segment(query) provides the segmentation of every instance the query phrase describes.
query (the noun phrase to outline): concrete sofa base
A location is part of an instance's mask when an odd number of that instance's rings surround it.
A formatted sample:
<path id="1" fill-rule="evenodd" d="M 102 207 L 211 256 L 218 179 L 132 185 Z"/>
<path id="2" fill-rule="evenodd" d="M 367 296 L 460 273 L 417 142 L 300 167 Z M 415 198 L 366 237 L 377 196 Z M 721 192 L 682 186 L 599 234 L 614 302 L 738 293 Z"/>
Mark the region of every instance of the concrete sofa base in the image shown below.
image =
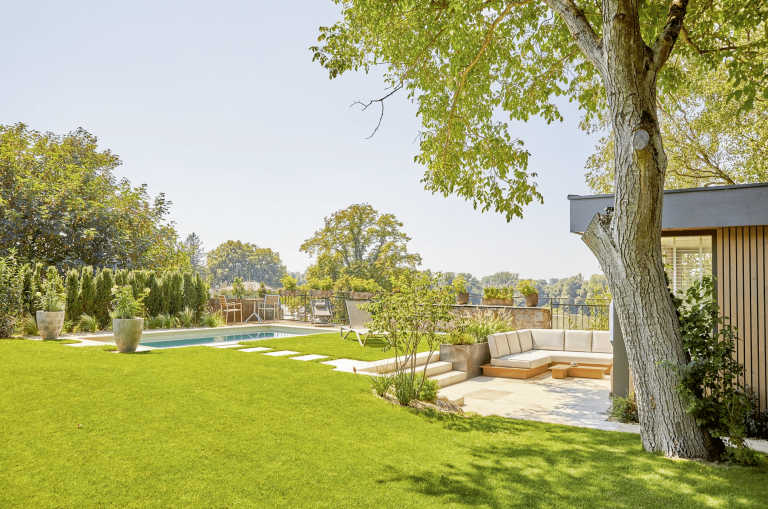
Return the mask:
<path id="1" fill-rule="evenodd" d="M 547 371 L 549 366 L 547 364 L 533 368 L 528 369 L 520 368 L 511 368 L 491 365 L 491 364 L 481 366 L 484 376 L 486 376 L 519 379 L 527 379 Z"/>

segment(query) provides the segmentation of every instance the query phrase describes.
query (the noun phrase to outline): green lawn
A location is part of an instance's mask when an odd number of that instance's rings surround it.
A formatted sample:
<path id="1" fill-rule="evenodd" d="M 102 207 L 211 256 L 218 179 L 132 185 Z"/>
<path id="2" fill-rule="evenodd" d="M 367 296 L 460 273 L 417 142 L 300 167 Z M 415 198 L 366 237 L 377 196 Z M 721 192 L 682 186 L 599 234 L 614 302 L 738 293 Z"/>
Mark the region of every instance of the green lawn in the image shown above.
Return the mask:
<path id="1" fill-rule="evenodd" d="M 249 347 L 259 346 L 270 347 L 277 349 L 297 351 L 303 354 L 313 354 L 324 355 L 334 358 L 342 358 L 366 361 L 373 361 L 393 357 L 395 351 L 384 352 L 385 340 L 372 338 L 367 341 L 364 347 L 359 344 L 354 334 L 350 334 L 346 339 L 341 339 L 339 332 L 334 333 L 320 334 L 266 340 L 246 341 L 240 343 Z M 426 343 L 420 345 L 419 352 L 428 350 Z"/>
<path id="2" fill-rule="evenodd" d="M 495 418 L 425 415 L 389 404 L 371 395 L 365 377 L 336 372 L 322 364 L 207 347 L 192 347 L 129 355 L 38 341 L 0 339 L 0 507 L 490 507 L 636 508 L 641 507 L 765 507 L 768 502 L 768 464 L 757 468 L 726 467 L 667 459 L 641 451 L 639 436 Z"/>

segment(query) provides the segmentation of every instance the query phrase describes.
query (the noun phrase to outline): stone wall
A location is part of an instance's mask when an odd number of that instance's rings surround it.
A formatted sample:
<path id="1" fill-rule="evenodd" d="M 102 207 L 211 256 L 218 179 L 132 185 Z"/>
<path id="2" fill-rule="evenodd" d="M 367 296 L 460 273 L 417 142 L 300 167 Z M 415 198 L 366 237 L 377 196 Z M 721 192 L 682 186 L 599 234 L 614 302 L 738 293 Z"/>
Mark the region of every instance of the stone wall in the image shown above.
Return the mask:
<path id="1" fill-rule="evenodd" d="M 452 307 L 452 313 L 458 316 L 469 316 L 480 313 L 492 313 L 495 315 L 502 315 L 513 322 L 515 330 L 530 329 L 547 329 L 551 328 L 551 311 L 549 308 L 533 307 L 499 306 L 466 305 L 457 305 Z"/>

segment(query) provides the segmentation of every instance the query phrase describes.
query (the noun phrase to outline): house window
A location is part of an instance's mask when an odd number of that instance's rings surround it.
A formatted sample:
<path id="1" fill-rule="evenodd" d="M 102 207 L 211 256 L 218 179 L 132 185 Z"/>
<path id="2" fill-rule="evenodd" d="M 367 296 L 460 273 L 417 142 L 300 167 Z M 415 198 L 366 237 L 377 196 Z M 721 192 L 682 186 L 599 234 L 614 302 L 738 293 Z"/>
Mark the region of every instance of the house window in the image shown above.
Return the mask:
<path id="1" fill-rule="evenodd" d="M 688 236 L 662 237 L 661 241 L 664 266 L 670 281 L 670 289 L 678 296 L 682 297 L 685 292 L 694 282 L 699 281 L 706 276 L 712 276 L 713 263 L 712 236 L 706 235 L 704 236 Z"/>

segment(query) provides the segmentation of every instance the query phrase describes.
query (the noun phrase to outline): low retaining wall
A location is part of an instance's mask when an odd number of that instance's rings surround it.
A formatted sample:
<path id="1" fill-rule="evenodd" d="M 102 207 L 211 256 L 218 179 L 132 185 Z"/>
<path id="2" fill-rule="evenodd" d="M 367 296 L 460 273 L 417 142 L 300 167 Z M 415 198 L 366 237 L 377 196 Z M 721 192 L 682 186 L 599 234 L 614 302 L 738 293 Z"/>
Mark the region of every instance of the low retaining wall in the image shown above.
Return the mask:
<path id="1" fill-rule="evenodd" d="M 505 317 L 512 322 L 515 330 L 530 329 L 551 329 L 551 312 L 550 308 L 534 307 L 498 306 L 468 305 L 457 305 L 452 307 L 452 313 L 458 316 L 469 316 L 479 313 L 491 312 L 495 315 L 500 315 Z"/>

